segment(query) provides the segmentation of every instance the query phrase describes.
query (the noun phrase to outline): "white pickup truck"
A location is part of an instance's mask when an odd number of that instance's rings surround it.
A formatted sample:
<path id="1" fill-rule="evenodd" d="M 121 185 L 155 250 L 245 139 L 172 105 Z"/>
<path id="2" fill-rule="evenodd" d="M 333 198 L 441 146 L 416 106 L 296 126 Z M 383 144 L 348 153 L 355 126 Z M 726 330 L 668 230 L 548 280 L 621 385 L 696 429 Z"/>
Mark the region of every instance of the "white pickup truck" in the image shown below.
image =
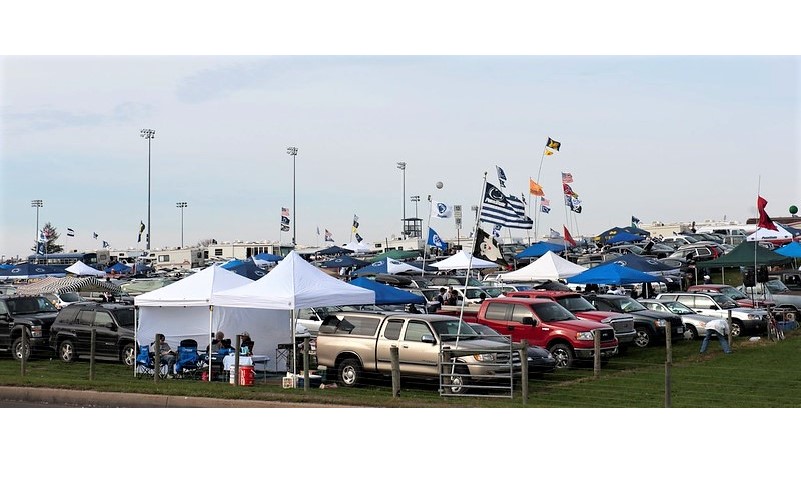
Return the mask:
<path id="1" fill-rule="evenodd" d="M 327 316 L 319 328 L 317 338 L 317 354 L 318 364 L 336 371 L 337 380 L 342 386 L 351 387 L 363 384 L 368 374 L 391 376 L 391 347 L 397 347 L 401 377 L 430 378 L 436 379 L 441 376 L 443 362 L 440 357 L 440 348 L 453 353 L 452 361 L 446 361 L 444 367 L 454 369 L 449 374 L 448 391 L 455 394 L 464 393 L 471 380 L 509 380 L 520 375 L 521 365 L 519 355 L 510 344 L 484 338 L 459 319 L 449 316 L 387 312 L 344 312 Z"/>

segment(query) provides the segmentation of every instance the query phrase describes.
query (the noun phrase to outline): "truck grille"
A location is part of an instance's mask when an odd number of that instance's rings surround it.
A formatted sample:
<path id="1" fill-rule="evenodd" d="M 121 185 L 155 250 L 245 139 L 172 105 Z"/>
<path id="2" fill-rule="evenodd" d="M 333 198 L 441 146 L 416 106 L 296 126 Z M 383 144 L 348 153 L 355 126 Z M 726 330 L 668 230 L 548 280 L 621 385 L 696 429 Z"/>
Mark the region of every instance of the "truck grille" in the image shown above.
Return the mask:
<path id="1" fill-rule="evenodd" d="M 614 329 L 604 329 L 602 330 L 601 331 L 601 342 L 611 341 L 615 339 L 615 333 Z"/>
<path id="2" fill-rule="evenodd" d="M 634 319 L 630 317 L 626 318 L 621 318 L 613 319 L 610 323 L 614 330 L 617 334 L 625 334 L 634 332 Z"/>

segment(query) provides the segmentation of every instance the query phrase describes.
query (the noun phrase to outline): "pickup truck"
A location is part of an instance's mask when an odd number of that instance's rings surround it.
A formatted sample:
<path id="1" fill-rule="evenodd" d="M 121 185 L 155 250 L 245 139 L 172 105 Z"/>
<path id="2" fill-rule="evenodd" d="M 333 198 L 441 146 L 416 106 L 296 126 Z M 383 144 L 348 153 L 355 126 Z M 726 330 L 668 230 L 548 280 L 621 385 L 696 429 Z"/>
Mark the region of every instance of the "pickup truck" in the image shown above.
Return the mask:
<path id="1" fill-rule="evenodd" d="M 319 328 L 317 338 L 317 364 L 336 370 L 337 382 L 346 387 L 352 387 L 362 384 L 368 374 L 391 376 L 390 350 L 394 345 L 398 350 L 401 377 L 438 378 L 445 375 L 441 367 L 440 350 L 455 350 L 455 366 L 449 375 L 446 390 L 453 394 L 464 394 L 473 381 L 509 381 L 520 377 L 521 365 L 519 354 L 512 350 L 511 344 L 484 338 L 468 325 L 456 318 L 448 316 L 391 312 L 375 312 L 351 311 L 326 316 Z"/>
<path id="2" fill-rule="evenodd" d="M 485 300 L 475 312 L 474 309 L 465 310 L 463 320 L 486 325 L 505 335 L 510 335 L 515 343 L 526 339 L 528 343 L 548 349 L 557 360 L 557 368 L 568 368 L 577 364 L 577 360 L 589 360 L 594 358 L 594 332 L 600 332 L 601 340 L 601 358 L 604 362 L 617 353 L 619 342 L 611 325 L 580 319 L 558 303 L 550 299 L 507 297 L 499 297 Z M 444 307 L 437 313 L 458 315 L 460 311 L 458 307 Z"/>
<path id="3" fill-rule="evenodd" d="M 636 331 L 634 327 L 634 317 L 630 314 L 605 311 L 599 311 L 579 293 L 550 290 L 528 290 L 524 291 L 506 292 L 505 297 L 517 297 L 550 299 L 560 304 L 579 318 L 607 324 L 613 327 L 621 349 L 633 343 L 636 336 Z"/>
<path id="4" fill-rule="evenodd" d="M 749 298 L 757 300 L 765 300 L 773 302 L 774 306 L 790 310 L 794 312 L 797 319 L 801 310 L 801 292 L 790 290 L 781 280 L 773 279 L 763 283 L 757 282 L 754 287 L 747 287 L 740 285 L 737 289 L 744 292 Z"/>
<path id="5" fill-rule="evenodd" d="M 49 341 L 49 330 L 59 312 L 45 296 L 8 296 L 2 295 L 0 299 L 0 351 L 10 351 L 15 359 L 21 360 L 23 356 L 22 333 L 26 333 L 28 338 L 29 346 L 25 354 L 26 359 L 34 352 L 42 351 L 50 354 Z"/>

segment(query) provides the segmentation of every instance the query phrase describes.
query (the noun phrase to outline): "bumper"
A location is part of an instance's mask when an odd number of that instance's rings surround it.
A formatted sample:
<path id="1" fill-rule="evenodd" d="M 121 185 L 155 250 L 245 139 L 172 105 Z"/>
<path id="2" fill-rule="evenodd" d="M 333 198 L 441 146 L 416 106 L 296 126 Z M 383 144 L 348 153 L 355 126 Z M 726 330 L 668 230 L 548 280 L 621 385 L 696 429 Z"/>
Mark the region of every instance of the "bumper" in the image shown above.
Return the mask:
<path id="1" fill-rule="evenodd" d="M 632 330 L 631 332 L 622 333 L 622 334 L 615 333 L 616 338 L 618 339 L 619 345 L 627 345 L 633 343 L 636 337 L 636 331 Z"/>
<path id="2" fill-rule="evenodd" d="M 576 358 L 583 359 L 587 359 L 594 358 L 594 348 L 587 349 L 585 348 L 575 348 L 574 350 Z M 600 352 L 602 358 L 612 357 L 617 354 L 618 346 L 608 347 L 603 347 L 602 345 Z"/>

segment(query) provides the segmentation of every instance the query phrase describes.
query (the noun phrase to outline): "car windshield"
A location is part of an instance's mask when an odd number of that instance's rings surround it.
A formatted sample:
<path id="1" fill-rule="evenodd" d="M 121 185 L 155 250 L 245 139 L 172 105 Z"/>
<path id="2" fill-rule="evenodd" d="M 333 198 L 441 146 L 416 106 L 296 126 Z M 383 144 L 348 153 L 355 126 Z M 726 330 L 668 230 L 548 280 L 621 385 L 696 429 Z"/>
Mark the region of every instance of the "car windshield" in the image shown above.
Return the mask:
<path id="1" fill-rule="evenodd" d="M 616 304 L 618 308 L 624 312 L 632 312 L 646 310 L 646 308 L 640 303 L 632 298 L 628 297 L 621 297 L 614 299 L 614 304 Z"/>
<path id="2" fill-rule="evenodd" d="M 43 312 L 57 312 L 57 309 L 48 299 L 43 296 L 37 297 L 22 297 L 9 299 L 6 304 L 12 314 L 31 314 Z"/>
<path id="3" fill-rule="evenodd" d="M 435 331 L 442 339 L 442 341 L 455 341 L 458 334 L 460 340 L 467 339 L 472 339 L 478 337 L 478 333 L 465 322 L 457 319 L 452 320 L 432 321 L 431 324 Z"/>
<path id="4" fill-rule="evenodd" d="M 503 292 L 504 291 L 502 288 L 498 287 L 484 287 L 483 289 L 489 297 L 496 297 L 500 296 Z"/>
<path id="5" fill-rule="evenodd" d="M 734 300 L 749 299 L 747 295 L 733 287 L 720 287 L 720 292 Z"/>
<path id="6" fill-rule="evenodd" d="M 539 318 L 544 322 L 554 322 L 572 320 L 578 319 L 569 311 L 562 306 L 555 302 L 546 303 L 534 304 L 532 306 L 538 318 Z"/>
<path id="7" fill-rule="evenodd" d="M 680 315 L 689 314 L 694 314 L 694 311 L 685 305 L 680 302 L 676 301 L 670 301 L 663 303 L 665 307 L 669 309 L 671 313 Z"/>
<path id="8" fill-rule="evenodd" d="M 83 301 L 83 299 L 79 294 L 73 292 L 69 292 L 65 293 L 59 294 L 62 301 L 70 303 Z"/>
<path id="9" fill-rule="evenodd" d="M 788 287 L 784 283 L 779 280 L 770 280 L 764 284 L 771 293 L 786 293 L 790 291 Z"/>
<path id="10" fill-rule="evenodd" d="M 715 302 L 719 304 L 723 309 L 735 308 L 739 305 L 733 300 L 727 296 L 722 294 L 714 294 L 716 295 L 711 295 Z"/>
<path id="11" fill-rule="evenodd" d="M 587 311 L 595 311 L 595 309 L 590 302 L 580 295 L 576 297 L 567 297 L 558 299 L 557 302 L 565 308 L 569 310 L 574 313 L 578 312 Z"/>

